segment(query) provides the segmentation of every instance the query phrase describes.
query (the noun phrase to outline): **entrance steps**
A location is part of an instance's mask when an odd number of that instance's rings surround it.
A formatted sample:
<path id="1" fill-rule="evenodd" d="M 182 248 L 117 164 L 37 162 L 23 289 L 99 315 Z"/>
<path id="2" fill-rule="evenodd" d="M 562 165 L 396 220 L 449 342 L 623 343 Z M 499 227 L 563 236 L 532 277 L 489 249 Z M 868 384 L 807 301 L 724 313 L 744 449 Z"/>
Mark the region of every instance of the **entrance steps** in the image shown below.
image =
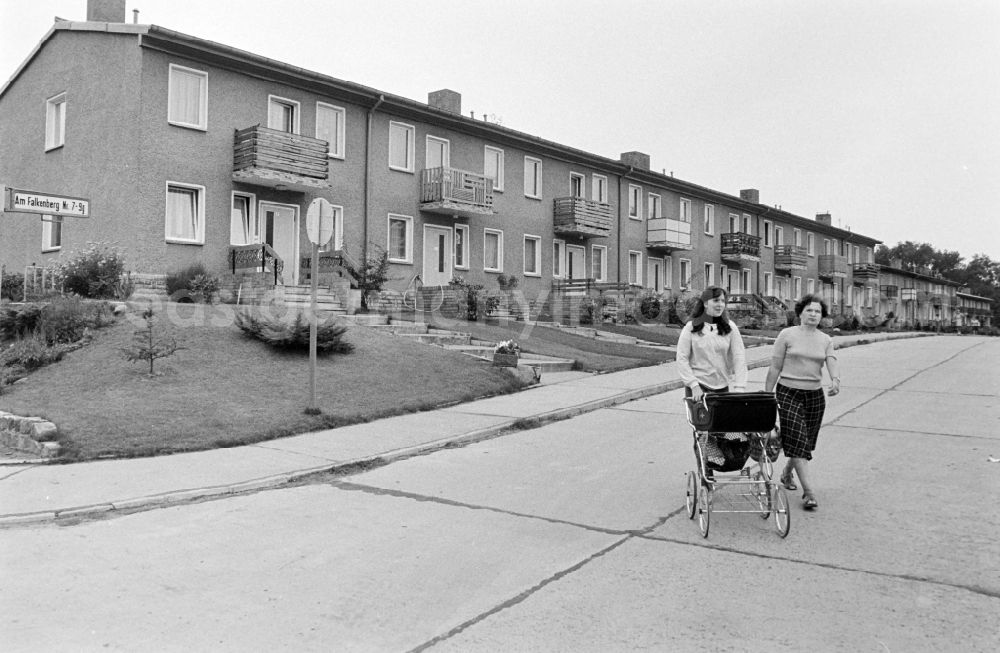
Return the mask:
<path id="1" fill-rule="evenodd" d="M 290 310 L 303 312 L 309 310 L 311 303 L 311 287 L 307 285 L 286 285 L 276 287 L 275 291 L 278 299 Z M 322 319 L 332 317 L 345 316 L 347 312 L 338 296 L 326 289 L 319 288 L 317 292 L 317 316 Z"/>

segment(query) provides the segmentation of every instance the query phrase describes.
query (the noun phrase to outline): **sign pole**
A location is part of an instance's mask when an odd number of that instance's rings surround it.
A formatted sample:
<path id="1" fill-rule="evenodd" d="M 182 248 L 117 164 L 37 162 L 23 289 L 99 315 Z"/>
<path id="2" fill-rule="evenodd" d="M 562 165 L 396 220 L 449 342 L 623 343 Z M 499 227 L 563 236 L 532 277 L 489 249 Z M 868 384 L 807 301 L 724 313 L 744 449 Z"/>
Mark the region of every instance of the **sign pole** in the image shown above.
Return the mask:
<path id="1" fill-rule="evenodd" d="M 316 376 L 317 354 L 317 319 L 318 259 L 319 245 L 314 242 L 312 246 L 311 273 L 311 302 L 309 354 L 310 358 L 310 402 L 309 407 L 311 413 L 318 412 L 316 397 Z"/>
<path id="2" fill-rule="evenodd" d="M 317 414 L 321 412 L 317 406 L 316 393 L 317 342 L 318 320 L 317 299 L 318 287 L 319 261 L 319 248 L 329 241 L 335 228 L 333 207 L 325 198 L 316 198 L 310 204 L 307 211 L 306 228 L 307 235 L 312 246 L 312 253 L 310 271 L 310 289 L 311 293 L 310 312 L 310 340 L 309 344 L 310 368 L 310 401 L 306 414 Z"/>

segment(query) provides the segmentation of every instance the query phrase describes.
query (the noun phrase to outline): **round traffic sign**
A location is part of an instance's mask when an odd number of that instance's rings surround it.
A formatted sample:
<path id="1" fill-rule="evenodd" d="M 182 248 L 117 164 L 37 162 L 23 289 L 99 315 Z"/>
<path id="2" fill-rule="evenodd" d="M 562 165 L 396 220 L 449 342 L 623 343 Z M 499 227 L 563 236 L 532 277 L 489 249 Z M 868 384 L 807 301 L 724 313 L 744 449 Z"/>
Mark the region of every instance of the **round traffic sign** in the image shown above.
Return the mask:
<path id="1" fill-rule="evenodd" d="M 315 198 L 310 204 L 307 211 L 306 224 L 307 235 L 312 244 L 319 246 L 325 245 L 334 234 L 334 212 L 333 205 L 324 198 Z"/>

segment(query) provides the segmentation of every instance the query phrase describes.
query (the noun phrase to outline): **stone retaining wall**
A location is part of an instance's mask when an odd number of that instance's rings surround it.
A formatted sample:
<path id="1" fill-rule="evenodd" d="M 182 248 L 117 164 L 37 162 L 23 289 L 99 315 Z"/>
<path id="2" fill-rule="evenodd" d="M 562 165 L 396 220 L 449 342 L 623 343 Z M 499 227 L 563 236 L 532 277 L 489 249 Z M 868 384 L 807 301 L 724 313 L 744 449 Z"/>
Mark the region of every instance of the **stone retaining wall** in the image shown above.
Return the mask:
<path id="1" fill-rule="evenodd" d="M 58 429 L 54 424 L 39 417 L 23 417 L 0 411 L 0 442 L 8 447 L 46 458 L 53 458 L 59 455 L 60 446 L 55 440 L 58 434 Z"/>

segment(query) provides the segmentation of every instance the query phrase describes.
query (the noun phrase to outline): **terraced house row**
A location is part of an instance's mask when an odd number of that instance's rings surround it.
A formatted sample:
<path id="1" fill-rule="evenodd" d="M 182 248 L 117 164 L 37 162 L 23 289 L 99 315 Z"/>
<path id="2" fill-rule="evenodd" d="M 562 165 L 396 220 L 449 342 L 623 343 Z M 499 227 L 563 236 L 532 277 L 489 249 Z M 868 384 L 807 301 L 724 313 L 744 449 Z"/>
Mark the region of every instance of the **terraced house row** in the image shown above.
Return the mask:
<path id="1" fill-rule="evenodd" d="M 648 154 L 632 151 L 612 160 L 464 114 L 459 92 L 437 89 L 422 103 L 156 26 L 125 22 L 125 0 L 90 0 L 86 22 L 57 21 L 0 92 L 0 185 L 88 200 L 89 217 L 48 218 L 8 211 L 0 224 L 0 260 L 9 271 L 47 262 L 88 241 L 116 242 L 126 248 L 132 268 L 144 283 L 154 285 L 168 273 L 198 261 L 233 285 L 290 287 L 306 283 L 311 274 L 310 246 L 303 228 L 308 205 L 321 197 L 333 204 L 336 230 L 321 259 L 320 274 L 335 271 L 344 260 L 361 260 L 376 248 L 387 250 L 397 291 L 419 278 L 425 287 L 443 285 L 457 276 L 494 288 L 499 274 L 515 275 L 527 297 L 555 296 L 578 288 L 640 288 L 670 295 L 714 284 L 767 301 L 786 301 L 808 292 L 822 292 L 840 313 L 905 315 L 907 281 L 889 281 L 873 260 L 877 239 L 835 227 L 828 213 L 808 219 L 760 203 L 759 191 L 745 188 L 737 197 L 653 171 Z M 939 282 L 931 292 L 949 296 L 945 303 L 914 296 L 928 314 L 949 320 L 955 288 Z"/>

